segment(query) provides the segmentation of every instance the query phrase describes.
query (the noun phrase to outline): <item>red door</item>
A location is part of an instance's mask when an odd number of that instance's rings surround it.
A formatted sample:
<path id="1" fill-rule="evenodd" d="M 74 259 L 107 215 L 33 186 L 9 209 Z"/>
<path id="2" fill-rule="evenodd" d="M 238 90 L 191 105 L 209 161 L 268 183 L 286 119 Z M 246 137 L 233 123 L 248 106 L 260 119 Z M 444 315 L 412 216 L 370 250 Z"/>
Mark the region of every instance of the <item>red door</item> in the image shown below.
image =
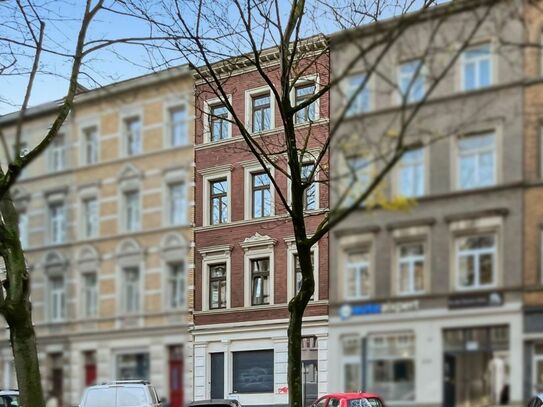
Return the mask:
<path id="1" fill-rule="evenodd" d="M 182 347 L 178 346 L 170 348 L 169 373 L 170 388 L 169 407 L 183 407 L 183 370 Z"/>
<path id="2" fill-rule="evenodd" d="M 84 358 L 85 356 L 85 363 L 84 367 L 85 371 L 85 386 L 90 386 L 96 384 L 97 373 L 96 360 L 96 355 L 94 351 L 90 351 L 85 353 Z"/>

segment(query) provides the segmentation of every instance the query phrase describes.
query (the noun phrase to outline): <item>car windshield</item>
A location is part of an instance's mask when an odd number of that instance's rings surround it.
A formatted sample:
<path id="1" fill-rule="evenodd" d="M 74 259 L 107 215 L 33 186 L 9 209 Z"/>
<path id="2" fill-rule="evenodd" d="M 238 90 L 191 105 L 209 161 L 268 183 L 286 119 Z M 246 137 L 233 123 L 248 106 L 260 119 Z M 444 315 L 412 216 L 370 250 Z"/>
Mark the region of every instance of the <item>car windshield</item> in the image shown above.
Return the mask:
<path id="1" fill-rule="evenodd" d="M 18 407 L 19 405 L 19 399 L 17 395 L 1 395 L 0 398 L 0 407 Z"/>
<path id="2" fill-rule="evenodd" d="M 113 387 L 89 389 L 85 402 L 84 407 L 146 407 L 148 404 L 147 398 L 143 388 L 133 387 L 122 387 Z"/>
<path id="3" fill-rule="evenodd" d="M 358 399 L 353 399 L 348 401 L 348 407 L 382 407 L 382 404 L 378 399 L 374 398 L 362 398 Z"/>

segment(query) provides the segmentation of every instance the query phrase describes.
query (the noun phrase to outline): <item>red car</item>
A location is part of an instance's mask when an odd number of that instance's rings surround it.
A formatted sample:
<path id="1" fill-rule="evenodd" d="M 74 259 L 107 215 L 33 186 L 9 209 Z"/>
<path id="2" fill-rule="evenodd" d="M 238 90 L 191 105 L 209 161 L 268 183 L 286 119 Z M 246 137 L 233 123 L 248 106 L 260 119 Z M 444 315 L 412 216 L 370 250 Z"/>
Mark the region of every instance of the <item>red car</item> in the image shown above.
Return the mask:
<path id="1" fill-rule="evenodd" d="M 378 395 L 370 393 L 332 393 L 324 396 L 320 398 L 311 405 L 311 407 L 384 407 L 385 405 L 381 398 Z"/>

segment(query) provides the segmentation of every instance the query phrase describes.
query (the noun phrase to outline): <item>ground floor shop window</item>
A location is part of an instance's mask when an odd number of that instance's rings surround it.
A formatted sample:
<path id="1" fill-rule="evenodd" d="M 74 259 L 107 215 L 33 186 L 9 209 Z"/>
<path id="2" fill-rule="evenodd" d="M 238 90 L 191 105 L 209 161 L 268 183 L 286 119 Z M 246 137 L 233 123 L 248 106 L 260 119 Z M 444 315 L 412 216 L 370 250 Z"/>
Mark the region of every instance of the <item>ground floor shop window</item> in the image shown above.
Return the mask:
<path id="1" fill-rule="evenodd" d="M 400 333 L 402 334 L 380 335 L 371 335 L 368 337 L 367 354 L 367 388 L 381 395 L 386 401 L 411 401 L 415 399 L 415 339 L 413 334 L 409 333 Z"/>
<path id="2" fill-rule="evenodd" d="M 116 376 L 117 380 L 150 380 L 150 359 L 148 353 L 136 353 L 134 354 L 125 354 L 117 355 L 116 362 Z"/>
<path id="3" fill-rule="evenodd" d="M 543 343 L 539 343 L 534 345 L 533 360 L 533 370 L 532 393 L 537 394 L 543 392 Z"/>
<path id="4" fill-rule="evenodd" d="M 233 352 L 233 393 L 274 393 L 274 354 L 273 350 L 260 350 L 258 351 Z"/>
<path id="5" fill-rule="evenodd" d="M 342 337 L 342 375 L 343 391 L 348 392 L 354 392 L 358 391 L 362 388 L 361 383 L 361 338 L 356 335 Z"/>

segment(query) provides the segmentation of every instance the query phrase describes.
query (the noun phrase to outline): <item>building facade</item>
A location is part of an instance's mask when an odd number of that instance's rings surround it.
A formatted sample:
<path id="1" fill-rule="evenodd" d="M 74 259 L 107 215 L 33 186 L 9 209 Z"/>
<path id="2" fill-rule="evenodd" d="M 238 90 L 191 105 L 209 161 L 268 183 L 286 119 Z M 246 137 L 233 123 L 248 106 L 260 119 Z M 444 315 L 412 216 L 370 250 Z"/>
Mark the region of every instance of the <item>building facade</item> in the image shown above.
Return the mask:
<path id="1" fill-rule="evenodd" d="M 523 24 L 512 16 L 517 6 L 511 2 L 495 2 L 489 17 L 479 24 L 474 19 L 486 8 L 484 1 L 479 12 L 456 7 L 460 2 L 437 9 L 406 30 L 381 61 L 363 90 L 364 97 L 341 125 L 342 138 L 332 149 L 331 167 L 339 174 L 354 163 L 363 163 L 352 171 L 362 180 L 378 170 L 383 164 L 378 155 L 404 129 L 402 120 L 422 102 L 438 76 L 444 74 L 406 131 L 406 140 L 414 142 L 388 177 L 379 193 L 391 200 L 398 197 L 414 199 L 407 209 L 388 209 L 383 205 L 361 207 L 330 235 L 330 297 L 329 360 L 339 361 L 329 364 L 329 387 L 339 390 L 369 389 L 382 395 L 387 402 L 396 405 L 439 406 L 479 406 L 521 403 L 524 396 L 523 333 L 523 259 L 524 201 L 523 178 L 523 48 L 504 45 L 524 42 Z M 342 33 L 332 37 L 332 73 L 339 73 L 357 51 L 351 38 Z M 332 112 L 338 112 L 349 94 L 349 84 L 370 72 L 367 64 L 360 63 L 355 74 L 345 79 L 342 90 L 331 95 Z M 371 27 L 362 33 L 360 42 L 372 36 Z M 474 24 L 479 25 L 472 39 L 466 36 Z M 431 34 L 439 20 L 440 35 Z M 463 49 L 458 45 L 469 39 L 469 45 Z"/>
<path id="2" fill-rule="evenodd" d="M 32 302 L 45 392 L 56 396 L 64 406 L 78 404 L 85 385 L 118 379 L 151 379 L 160 396 L 169 400 L 171 406 L 182 407 L 184 399 L 191 400 L 192 372 L 189 305 L 192 301 L 193 123 L 193 79 L 188 67 L 178 68 L 122 82 L 93 91 L 83 92 L 76 97 L 75 106 L 52 145 L 26 169 L 12 192 L 20 217 L 20 231 L 32 277 Z M 22 139 L 25 146 L 32 147 L 43 137 L 55 112 L 54 103 L 29 110 L 23 126 Z M 0 345 L 2 385 L 8 389 L 16 386 L 8 332 L 4 331 Z M 8 115 L 1 118 L 2 129 L 8 140 L 14 138 L 16 115 Z"/>
<path id="3" fill-rule="evenodd" d="M 268 176 L 248 148 L 238 129 L 229 122 L 230 115 L 204 79 L 196 78 L 195 192 L 195 282 L 193 339 L 194 361 L 194 399 L 199 400 L 213 398 L 237 398 L 245 406 L 288 405 L 287 350 L 288 301 L 295 295 L 301 275 L 298 270 L 292 226 Z M 316 285 L 314 297 L 306 310 L 303 329 L 304 396 L 308 402 L 327 391 L 328 251 L 328 241 L 325 237 L 313 249 Z M 245 66 L 228 73 L 229 77 L 224 86 L 233 107 L 253 136 L 275 155 L 279 166 L 287 160 L 273 149 L 284 144 L 280 118 L 272 93 L 254 67 Z M 317 148 L 316 140 L 327 134 L 329 113 L 328 98 L 324 97 L 297 120 L 297 130 L 302 138 L 309 131 L 315 132 L 308 148 Z M 328 55 L 323 55 L 294 86 L 293 92 L 315 92 L 319 85 L 328 82 Z M 317 226 L 328 206 L 328 190 L 322 184 L 310 190 L 306 204 L 308 215 L 308 233 Z M 269 166 L 279 188 L 287 195 L 288 177 Z M 280 78 L 274 73 L 278 62 L 272 58 L 266 67 L 271 78 Z M 309 158 L 302 165 L 312 165 Z"/>

